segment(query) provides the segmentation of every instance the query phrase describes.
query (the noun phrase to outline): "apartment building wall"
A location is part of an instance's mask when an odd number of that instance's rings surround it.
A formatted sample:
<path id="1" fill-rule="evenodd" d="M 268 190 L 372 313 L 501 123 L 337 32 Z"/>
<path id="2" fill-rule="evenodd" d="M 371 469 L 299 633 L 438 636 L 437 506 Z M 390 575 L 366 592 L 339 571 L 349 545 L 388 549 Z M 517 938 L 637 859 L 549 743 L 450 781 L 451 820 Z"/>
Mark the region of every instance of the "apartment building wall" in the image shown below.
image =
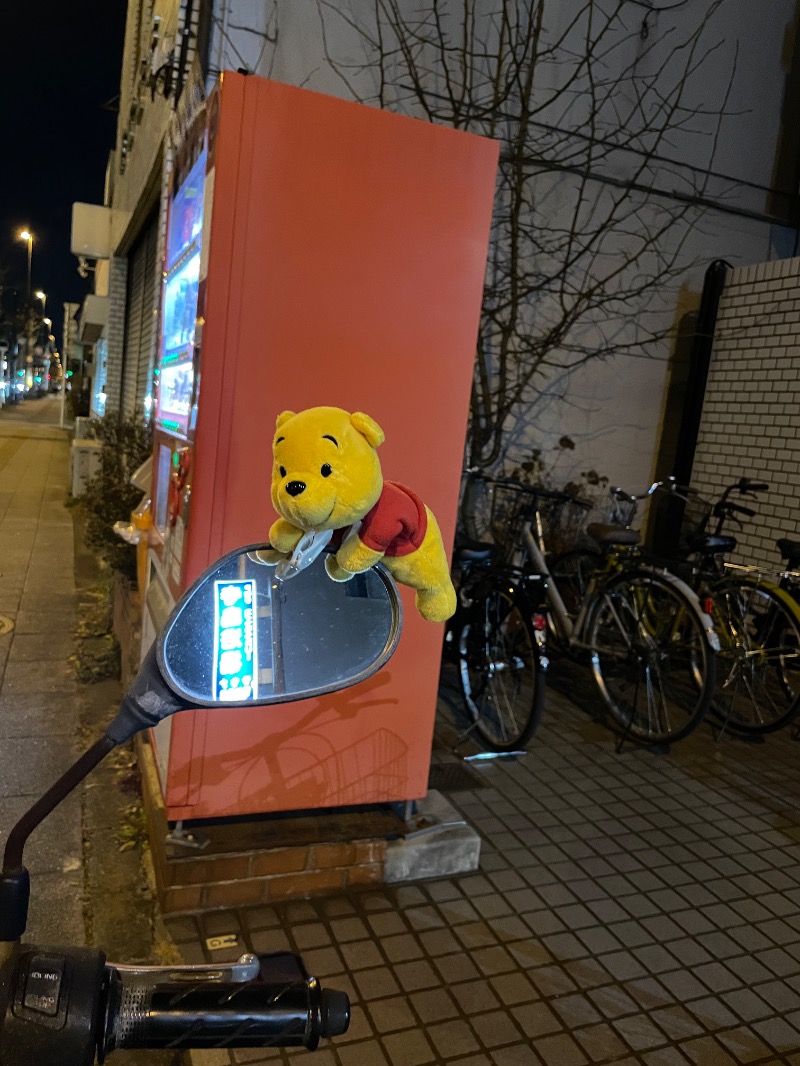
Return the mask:
<path id="1" fill-rule="evenodd" d="M 327 13 L 324 38 L 317 0 L 203 0 L 192 5 L 196 17 L 203 10 L 208 19 L 207 50 L 190 64 L 182 101 L 164 97 L 165 79 L 181 43 L 187 8 L 186 0 L 130 0 L 120 98 L 120 121 L 113 163 L 114 253 L 126 260 L 151 213 L 161 210 L 170 166 L 169 129 L 179 134 L 181 122 L 222 69 L 244 67 L 255 73 L 335 95 L 368 97 L 375 85 L 375 71 L 363 70 L 352 87 L 337 72 L 335 64 L 365 62 L 365 51 L 348 27 L 347 17 L 368 15 L 369 5 L 342 4 L 343 19 Z M 681 313 L 698 302 L 705 266 L 710 259 L 723 258 L 737 265 L 785 255 L 795 237 L 789 229 L 772 226 L 765 212 L 773 201 L 768 192 L 780 135 L 785 83 L 791 63 L 791 34 L 799 0 L 770 0 L 768 13 L 750 0 L 728 0 L 717 21 L 721 43 L 702 63 L 686 108 L 717 100 L 728 73 L 733 70 L 728 107 L 731 113 L 719 131 L 715 167 L 722 176 L 707 188 L 725 210 L 695 212 L 669 239 L 682 243 L 683 270 L 670 285 L 652 295 L 649 308 L 631 308 L 631 318 L 648 313 L 664 328 L 678 325 Z M 651 480 L 662 423 L 672 345 L 665 340 L 646 357 L 635 351 L 538 380 L 536 395 L 519 423 L 508 426 L 511 456 L 518 460 L 541 447 L 558 480 L 571 480 L 590 467 L 631 488 Z M 709 0 L 660 13 L 632 3 L 626 18 L 646 22 L 649 43 L 658 39 L 660 51 L 648 56 L 646 42 L 642 41 L 642 63 L 653 65 L 712 7 Z M 714 123 L 709 115 L 707 138 L 683 137 L 678 130 L 664 150 L 684 165 L 698 165 L 705 158 Z M 125 344 L 109 342 L 109 381 L 116 377 L 124 391 Z M 146 403 L 148 373 L 129 374 L 136 383 L 135 409 Z M 116 393 L 109 389 L 109 406 L 129 408 L 131 399 Z M 612 160 L 615 176 L 624 178 L 628 161 L 621 153 Z M 157 315 L 160 293 L 157 275 L 149 304 Z M 574 451 L 559 451 L 556 443 L 566 434 L 575 444 Z M 400 0 L 410 13 L 416 9 L 418 0 Z M 678 179 L 666 174 L 667 187 L 681 187 Z M 163 253 L 163 228 L 156 246 L 157 258 Z M 598 322 L 598 332 L 616 328 L 613 323 Z M 568 19 L 570 4 L 563 0 L 563 21 Z M 739 55 L 732 69 L 730 56 L 737 46 Z"/>
<path id="2" fill-rule="evenodd" d="M 757 508 L 757 518 L 743 520 L 741 529 L 729 528 L 739 541 L 737 561 L 776 566 L 781 562 L 774 542 L 779 538 L 800 536 L 800 291 L 800 257 L 737 268 L 730 271 L 721 297 L 691 485 L 711 500 L 727 485 L 744 476 L 769 483 L 770 493 L 759 495 L 757 503 L 743 501 Z"/>

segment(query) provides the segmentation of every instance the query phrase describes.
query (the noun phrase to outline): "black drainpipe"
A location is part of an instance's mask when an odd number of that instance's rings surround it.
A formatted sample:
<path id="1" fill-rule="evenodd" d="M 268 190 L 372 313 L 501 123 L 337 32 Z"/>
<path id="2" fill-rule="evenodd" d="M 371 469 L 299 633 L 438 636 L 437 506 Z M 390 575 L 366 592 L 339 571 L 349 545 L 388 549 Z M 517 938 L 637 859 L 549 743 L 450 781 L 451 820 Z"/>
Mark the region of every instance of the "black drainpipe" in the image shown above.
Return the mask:
<path id="1" fill-rule="evenodd" d="M 706 270 L 695 334 L 691 349 L 689 377 L 687 382 L 686 399 L 681 420 L 673 471 L 678 483 L 682 485 L 690 485 L 698 437 L 719 304 L 727 273 L 731 266 L 726 260 L 719 259 L 712 262 Z"/>
<path id="2" fill-rule="evenodd" d="M 723 260 L 714 260 L 706 270 L 701 300 L 690 345 L 684 397 L 671 472 L 679 485 L 690 485 L 697 441 L 699 433 L 714 334 L 719 304 L 729 264 Z M 669 559 L 680 557 L 682 546 L 681 536 L 686 502 L 682 497 L 665 494 L 658 498 L 650 512 L 647 531 L 647 546 L 654 556 Z M 666 472 L 656 476 L 666 476 Z"/>

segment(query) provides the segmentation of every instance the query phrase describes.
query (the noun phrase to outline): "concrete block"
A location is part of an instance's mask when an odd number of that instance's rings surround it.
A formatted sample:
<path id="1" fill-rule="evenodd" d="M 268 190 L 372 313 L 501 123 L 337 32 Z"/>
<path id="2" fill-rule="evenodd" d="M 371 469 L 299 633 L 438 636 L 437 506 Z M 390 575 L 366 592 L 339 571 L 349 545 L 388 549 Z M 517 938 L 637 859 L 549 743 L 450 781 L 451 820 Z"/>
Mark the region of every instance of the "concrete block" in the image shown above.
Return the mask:
<path id="1" fill-rule="evenodd" d="M 476 871 L 479 867 L 481 838 L 439 792 L 432 791 L 418 803 L 416 823 L 420 828 L 402 838 L 388 843 L 385 856 L 384 875 L 386 883 L 448 877 Z"/>
<path id="2" fill-rule="evenodd" d="M 85 494 L 87 482 L 98 472 L 102 447 L 101 442 L 93 439 L 73 440 L 72 445 L 71 489 L 72 497 L 79 497 Z"/>

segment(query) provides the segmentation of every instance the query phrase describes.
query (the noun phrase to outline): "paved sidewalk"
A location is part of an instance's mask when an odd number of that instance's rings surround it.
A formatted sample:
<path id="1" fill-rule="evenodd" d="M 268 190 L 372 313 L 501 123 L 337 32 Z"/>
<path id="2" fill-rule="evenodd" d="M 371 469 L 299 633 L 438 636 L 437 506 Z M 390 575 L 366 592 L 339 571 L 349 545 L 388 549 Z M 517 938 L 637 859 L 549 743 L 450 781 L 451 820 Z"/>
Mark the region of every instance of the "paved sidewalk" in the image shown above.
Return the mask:
<path id="1" fill-rule="evenodd" d="M 217 962 L 247 951 L 299 950 L 311 970 L 329 986 L 346 989 L 354 1000 L 351 1030 L 307 1059 L 316 1066 L 634 1066 L 800 1066 L 800 747 L 786 730 L 755 746 L 726 736 L 718 744 L 706 725 L 664 757 L 630 749 L 619 755 L 608 732 L 590 716 L 590 692 L 573 672 L 566 675 L 573 702 L 551 685 L 542 726 L 524 760 L 464 767 L 448 752 L 454 710 L 442 699 L 434 755 L 438 785 L 483 837 L 481 871 L 473 876 L 346 894 L 305 902 L 168 919 L 186 960 Z M 75 611 L 72 519 L 65 506 L 69 446 L 64 433 L 46 425 L 48 399 L 15 411 L 0 411 L 0 632 L 9 618 L 15 628 L 0 634 L 0 836 L 74 758 L 78 723 L 76 692 L 67 664 Z M 35 885 L 28 940 L 83 943 L 80 800 L 75 795 L 33 835 L 25 856 Z M 207 1051 L 191 1056 L 197 1066 L 292 1063 L 305 1051 Z M 239 940 L 232 950 L 215 950 L 213 938 L 233 935 Z"/>
<path id="2" fill-rule="evenodd" d="M 348 990 L 354 1003 L 351 1030 L 308 1059 L 316 1066 L 585 1066 L 590 1063 L 657 1066 L 800 1065 L 800 748 L 786 731 L 757 746 L 725 737 L 718 745 L 706 725 L 666 756 L 631 750 L 618 755 L 608 731 L 552 687 L 541 728 L 525 759 L 458 769 L 447 797 L 483 835 L 481 871 L 476 875 L 264 908 L 173 918 L 169 924 L 189 960 L 222 959 L 243 950 L 301 950 L 310 971 L 330 986 Z M 193 1053 L 197 1066 L 294 1062 L 306 1052 L 254 1051 Z M 434 762 L 452 763 L 446 744 L 453 712 L 442 700 Z M 240 946 L 229 953 L 208 950 L 207 937 L 236 934 Z"/>
<path id="3" fill-rule="evenodd" d="M 68 662 L 72 647 L 76 603 L 73 570 L 73 522 L 64 505 L 68 489 L 69 440 L 66 433 L 58 428 L 59 401 L 48 397 L 0 412 L 0 630 L 12 629 L 0 633 L 0 839 L 2 843 L 11 825 L 71 763 L 77 754 L 78 714 L 74 680 Z M 80 797 L 74 794 L 31 836 L 25 855 L 33 886 L 27 940 L 84 944 L 82 909 L 83 884 Z"/>

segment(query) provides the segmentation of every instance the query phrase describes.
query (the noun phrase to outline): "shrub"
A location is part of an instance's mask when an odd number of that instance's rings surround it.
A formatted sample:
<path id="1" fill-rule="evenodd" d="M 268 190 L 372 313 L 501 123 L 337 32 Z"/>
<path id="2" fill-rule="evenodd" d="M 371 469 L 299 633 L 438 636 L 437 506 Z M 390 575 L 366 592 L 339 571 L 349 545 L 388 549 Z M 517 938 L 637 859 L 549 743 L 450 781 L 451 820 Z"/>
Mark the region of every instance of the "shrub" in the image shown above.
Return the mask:
<path id="1" fill-rule="evenodd" d="M 88 481 L 85 494 L 79 501 L 86 514 L 86 543 L 113 568 L 134 580 L 136 573 L 135 548 L 121 540 L 113 531 L 114 522 L 128 520 L 131 512 L 141 499 L 141 491 L 131 484 L 130 478 L 152 451 L 152 434 L 141 418 L 124 419 L 117 415 L 109 414 L 93 423 L 94 435 L 102 444 L 98 473 Z"/>

